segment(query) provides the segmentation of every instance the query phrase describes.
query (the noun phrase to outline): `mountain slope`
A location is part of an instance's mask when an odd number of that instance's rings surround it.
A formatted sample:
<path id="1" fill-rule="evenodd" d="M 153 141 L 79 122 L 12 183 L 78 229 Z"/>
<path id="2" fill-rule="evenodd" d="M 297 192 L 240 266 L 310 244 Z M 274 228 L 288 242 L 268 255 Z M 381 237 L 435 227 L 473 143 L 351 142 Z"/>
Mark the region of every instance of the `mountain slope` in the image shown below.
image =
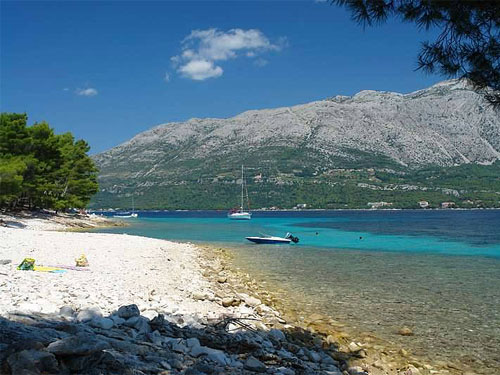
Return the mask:
<path id="1" fill-rule="evenodd" d="M 120 202 L 133 192 L 137 195 L 154 200 L 155 205 L 147 207 L 191 208 L 185 197 L 172 205 L 172 191 L 182 194 L 192 190 L 193 195 L 227 190 L 216 207 L 224 207 L 224 197 L 231 199 L 239 165 L 246 164 L 259 188 L 267 187 L 256 198 L 267 205 L 275 205 L 269 195 L 276 187 L 308 183 L 331 184 L 336 181 L 345 186 L 346 181 L 337 181 L 335 170 L 352 169 L 351 182 L 379 182 L 373 171 L 389 170 L 401 176 L 431 165 L 437 170 L 465 164 L 491 164 L 500 159 L 500 115 L 463 81 L 450 80 L 440 83 L 429 88 L 408 94 L 370 91 L 363 91 L 351 97 L 338 96 L 325 100 L 284 108 L 248 111 L 229 119 L 192 119 L 185 122 L 164 124 L 139 134 L 127 142 L 94 157 L 101 170 L 100 181 L 102 191 L 94 204 L 106 206 Z M 208 205 L 199 208 L 215 208 Z"/>

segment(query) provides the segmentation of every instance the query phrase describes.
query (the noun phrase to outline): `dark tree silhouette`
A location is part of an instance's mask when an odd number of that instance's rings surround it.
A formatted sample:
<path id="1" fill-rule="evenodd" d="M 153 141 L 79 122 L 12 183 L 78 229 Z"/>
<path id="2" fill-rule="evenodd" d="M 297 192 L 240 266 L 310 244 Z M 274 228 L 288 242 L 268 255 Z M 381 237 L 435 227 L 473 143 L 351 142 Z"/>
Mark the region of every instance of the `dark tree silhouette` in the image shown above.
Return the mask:
<path id="1" fill-rule="evenodd" d="M 414 23 L 420 28 L 428 29 L 434 27 L 441 31 L 437 39 L 431 42 L 427 41 L 422 43 L 422 48 L 418 56 L 418 68 L 430 73 L 440 72 L 449 77 L 457 77 L 470 80 L 477 91 L 482 93 L 496 108 L 500 108 L 500 0 L 471 1 L 467 0 L 332 0 L 331 3 L 346 7 L 351 11 L 353 20 L 365 27 L 384 22 L 390 17 L 400 18 L 404 21 Z"/>

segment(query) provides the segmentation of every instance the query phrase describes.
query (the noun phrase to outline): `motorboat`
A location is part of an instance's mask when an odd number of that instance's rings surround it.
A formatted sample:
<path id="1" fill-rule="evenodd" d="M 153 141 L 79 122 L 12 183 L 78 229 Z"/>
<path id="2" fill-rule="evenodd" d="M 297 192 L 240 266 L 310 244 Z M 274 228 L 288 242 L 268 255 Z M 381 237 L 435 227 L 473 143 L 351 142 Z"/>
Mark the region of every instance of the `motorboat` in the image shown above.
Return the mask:
<path id="1" fill-rule="evenodd" d="M 299 242 L 299 238 L 295 236 L 294 237 L 291 233 L 287 233 L 285 237 L 269 236 L 260 236 L 262 237 L 256 236 L 246 237 L 246 239 L 254 243 L 261 244 L 284 244 L 297 243 Z"/>

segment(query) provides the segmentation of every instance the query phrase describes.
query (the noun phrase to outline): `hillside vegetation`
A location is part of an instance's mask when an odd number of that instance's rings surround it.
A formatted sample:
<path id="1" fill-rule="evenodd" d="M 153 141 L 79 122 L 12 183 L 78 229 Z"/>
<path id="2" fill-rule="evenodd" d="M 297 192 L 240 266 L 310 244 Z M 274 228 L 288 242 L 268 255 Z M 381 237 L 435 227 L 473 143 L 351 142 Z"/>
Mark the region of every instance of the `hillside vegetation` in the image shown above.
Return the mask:
<path id="1" fill-rule="evenodd" d="M 339 96 L 294 107 L 249 111 L 229 119 L 192 119 L 185 122 L 164 124 L 139 134 L 126 143 L 93 157 L 101 171 L 99 177 L 101 190 L 92 201 L 93 208 L 130 208 L 133 195 L 137 207 L 153 209 L 226 209 L 237 205 L 239 193 L 239 171 L 243 163 L 247 171 L 251 205 L 256 208 L 280 207 L 287 208 L 305 204 L 307 208 L 420 208 L 420 201 L 428 201 L 431 207 L 437 207 L 443 202 L 452 202 L 459 207 L 499 207 L 500 115 L 462 80 L 441 82 L 427 89 L 407 94 L 370 91 L 363 91 L 351 97 Z"/>

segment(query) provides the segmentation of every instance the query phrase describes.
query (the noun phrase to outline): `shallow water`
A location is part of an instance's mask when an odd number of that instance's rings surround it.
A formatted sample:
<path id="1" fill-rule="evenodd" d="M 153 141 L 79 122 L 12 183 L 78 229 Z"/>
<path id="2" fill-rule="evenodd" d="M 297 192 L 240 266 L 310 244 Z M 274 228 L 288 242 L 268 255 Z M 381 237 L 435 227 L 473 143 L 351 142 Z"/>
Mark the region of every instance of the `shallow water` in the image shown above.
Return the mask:
<path id="1" fill-rule="evenodd" d="M 290 301 L 306 314 L 320 312 L 346 324 L 356 332 L 369 332 L 405 348 L 418 356 L 472 365 L 478 373 L 489 374 L 500 373 L 500 210 L 478 211 L 346 211 L 255 213 L 252 221 L 236 222 L 225 219 L 225 213 L 196 212 L 145 213 L 128 228 L 107 228 L 107 232 L 122 232 L 176 240 L 222 244 L 233 249 L 235 265 L 246 270 L 258 279 L 283 290 Z M 263 246 L 247 244 L 244 237 L 261 233 L 284 235 L 288 230 L 301 239 L 299 245 Z M 394 333 L 403 326 L 410 326 L 416 334 L 407 338 Z"/>

